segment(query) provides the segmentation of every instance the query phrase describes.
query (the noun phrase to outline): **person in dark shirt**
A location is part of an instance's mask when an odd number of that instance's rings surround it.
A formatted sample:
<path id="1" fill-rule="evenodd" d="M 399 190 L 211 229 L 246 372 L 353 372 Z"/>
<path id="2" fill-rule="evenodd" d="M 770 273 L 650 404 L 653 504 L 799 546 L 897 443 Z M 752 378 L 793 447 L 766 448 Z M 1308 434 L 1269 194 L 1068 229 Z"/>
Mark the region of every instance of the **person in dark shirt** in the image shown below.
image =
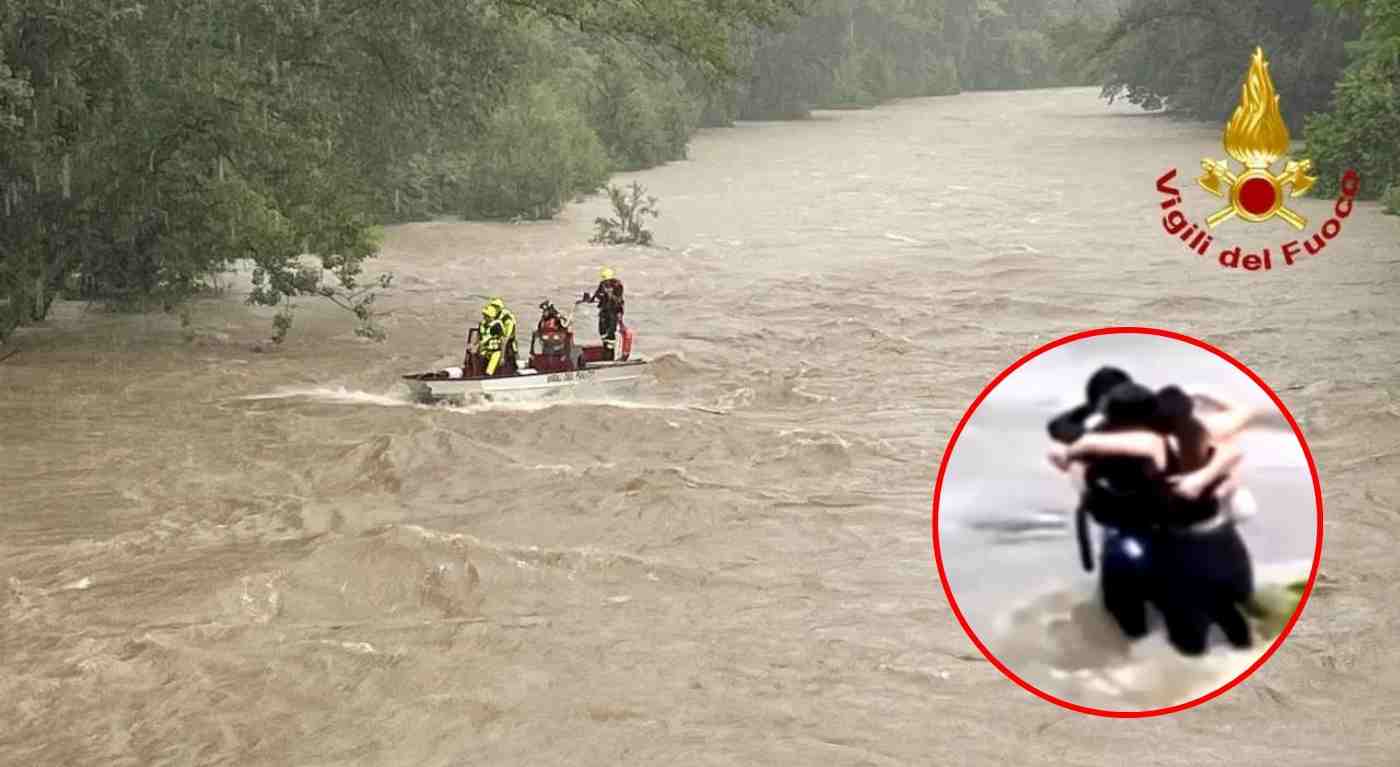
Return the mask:
<path id="1" fill-rule="evenodd" d="M 609 267 L 605 267 L 600 270 L 600 282 L 593 293 L 584 293 L 583 302 L 598 304 L 598 331 L 610 358 L 616 355 L 616 336 L 624 311 L 624 289 L 623 284 Z"/>

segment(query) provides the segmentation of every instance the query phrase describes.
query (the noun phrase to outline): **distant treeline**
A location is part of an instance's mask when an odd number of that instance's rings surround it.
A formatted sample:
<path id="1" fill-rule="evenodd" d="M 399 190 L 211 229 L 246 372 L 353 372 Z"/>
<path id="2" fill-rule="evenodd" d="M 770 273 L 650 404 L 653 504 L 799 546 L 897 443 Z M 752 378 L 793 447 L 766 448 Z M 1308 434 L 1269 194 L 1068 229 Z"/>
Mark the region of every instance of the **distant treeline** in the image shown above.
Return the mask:
<path id="1" fill-rule="evenodd" d="M 758 31 L 749 35 L 741 54 L 741 75 L 728 90 L 725 116 L 749 120 L 800 117 L 813 108 L 870 106 L 894 98 L 945 95 L 965 90 L 1019 89 L 1090 84 L 1098 73 L 1083 65 L 1087 52 L 1101 39 L 1116 16 L 1117 0 L 827 0 L 813 4 L 801 21 L 782 29 Z"/>
<path id="2" fill-rule="evenodd" d="M 450 213 L 472 218 L 549 218 L 576 196 L 596 191 L 611 172 L 681 159 L 696 128 L 744 119 L 798 118 L 814 108 L 871 105 L 893 97 L 936 95 L 977 88 L 1021 88 L 1090 82 L 1085 53 L 1107 29 L 1113 0 L 690 0 L 405 0 L 394 4 L 359 0 L 0 0 L 0 341 L 18 325 L 42 319 L 57 294 L 131 307 L 174 307 L 206 288 L 212 275 L 245 258 L 255 264 L 253 302 L 288 307 L 296 295 L 325 295 L 363 315 L 361 264 L 377 250 L 377 225 Z"/>
<path id="3" fill-rule="evenodd" d="M 1348 167 L 1360 171 L 1363 197 L 1384 196 L 1390 211 L 1400 210 L 1400 0 L 1130 0 L 1092 58 L 1104 73 L 1104 97 L 1122 98 L 1148 109 L 1166 109 L 1191 118 L 1224 123 L 1237 103 L 1250 55 L 1257 45 L 1264 49 L 1291 134 L 1306 141 L 1306 155 L 1314 161 L 1319 177 L 1316 194 L 1335 195 L 1340 174 Z"/>

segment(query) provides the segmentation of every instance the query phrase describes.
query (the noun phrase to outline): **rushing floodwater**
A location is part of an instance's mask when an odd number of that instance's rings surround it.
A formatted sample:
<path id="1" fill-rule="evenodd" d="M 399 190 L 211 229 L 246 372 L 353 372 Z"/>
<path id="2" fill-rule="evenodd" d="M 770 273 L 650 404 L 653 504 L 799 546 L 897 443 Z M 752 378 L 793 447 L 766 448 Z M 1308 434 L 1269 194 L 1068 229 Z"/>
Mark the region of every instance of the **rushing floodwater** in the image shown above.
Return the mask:
<path id="1" fill-rule="evenodd" d="M 1267 274 L 1230 273 L 1191 254 L 1160 231 L 1156 176 L 1220 154 L 1218 126 L 1189 126 L 1102 105 L 1091 90 L 962 95 L 786 124 L 751 124 L 698 136 L 690 160 L 636 175 L 662 202 L 655 250 L 600 249 L 585 244 L 601 199 L 571 208 L 559 222 L 523 226 L 439 223 L 394 228 L 378 267 L 398 274 L 387 345 L 356 340 L 345 316 L 308 301 L 285 349 L 255 354 L 269 317 L 229 299 L 204 302 L 191 338 L 172 319 L 113 317 L 62 305 L 49 324 L 19 337 L 20 353 L 0 363 L 0 574 L 7 584 L 0 598 L 0 763 L 69 765 L 1020 764 L 1383 764 L 1400 746 L 1394 701 L 1400 693 L 1394 590 L 1400 493 L 1399 306 L 1400 222 L 1362 204 L 1324 254 Z M 930 553 L 929 498 L 941 451 L 965 407 L 1006 364 L 1055 336 L 1107 324 L 1146 324 L 1192 333 L 1228 350 L 1272 384 L 1303 426 L 1321 472 L 1328 511 L 1322 576 L 1300 624 L 1266 667 L 1221 699 L 1168 718 L 1117 722 L 1070 713 L 1028 695 L 983 660 L 949 612 Z M 624 278 L 641 351 L 656 358 L 656 376 L 633 401 L 427 409 L 406 404 L 396 375 L 451 363 L 484 294 L 501 292 L 529 326 L 543 297 L 564 303 L 592 284 L 604 260 Z M 1072 535 L 1058 531 L 1063 576 L 1076 575 Z M 1327 201 L 1290 203 L 1320 224 Z M 1028 562 L 1050 550 L 1045 540 L 1019 546 Z M 1236 225 L 1241 244 L 1271 244 L 1265 236 Z"/>

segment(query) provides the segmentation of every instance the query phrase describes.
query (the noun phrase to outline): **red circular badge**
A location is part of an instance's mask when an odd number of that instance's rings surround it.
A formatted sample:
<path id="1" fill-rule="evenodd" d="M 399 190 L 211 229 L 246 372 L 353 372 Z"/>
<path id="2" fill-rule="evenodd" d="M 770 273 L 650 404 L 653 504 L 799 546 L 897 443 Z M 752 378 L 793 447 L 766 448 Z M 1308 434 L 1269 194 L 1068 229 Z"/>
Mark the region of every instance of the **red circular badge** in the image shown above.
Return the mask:
<path id="1" fill-rule="evenodd" d="M 1251 178 L 1244 182 L 1239 193 L 1240 204 L 1246 211 L 1257 216 L 1264 216 L 1274 210 L 1278 201 L 1277 191 L 1274 186 L 1269 180 L 1262 178 Z"/>
<path id="2" fill-rule="evenodd" d="M 1076 333 L 1045 344 L 1022 357 L 996 376 L 981 392 L 968 408 L 955 428 L 942 457 L 934 489 L 931 526 L 934 556 L 943 590 L 953 611 L 964 631 L 987 660 L 1011 680 L 1036 696 L 1070 710 L 1098 716 L 1122 718 L 1149 717 L 1173 713 L 1191 708 L 1214 698 L 1238 685 L 1266 663 L 1292 631 L 1308 601 L 1318 574 L 1323 542 L 1323 503 L 1320 482 L 1313 457 L 1298 423 L 1277 395 L 1259 376 L 1230 355 L 1202 341 L 1176 332 L 1144 327 L 1108 327 Z M 939 532 L 939 512 L 945 477 L 953 451 L 964 428 L 986 398 L 1009 376 L 1028 362 L 1051 350 L 1086 338 L 1117 334 L 1136 334 L 1168 338 L 1203 349 L 1228 363 L 1246 376 L 1266 394 L 1286 420 L 1297 439 L 1310 474 L 1316 510 L 1316 535 L 1308 578 L 1297 604 L 1286 624 L 1269 646 L 1247 669 L 1213 691 L 1179 704 L 1143 710 L 1115 710 L 1081 705 L 1043 691 L 1019 676 L 993 654 L 975 632 L 959 607 L 949 582 Z"/>

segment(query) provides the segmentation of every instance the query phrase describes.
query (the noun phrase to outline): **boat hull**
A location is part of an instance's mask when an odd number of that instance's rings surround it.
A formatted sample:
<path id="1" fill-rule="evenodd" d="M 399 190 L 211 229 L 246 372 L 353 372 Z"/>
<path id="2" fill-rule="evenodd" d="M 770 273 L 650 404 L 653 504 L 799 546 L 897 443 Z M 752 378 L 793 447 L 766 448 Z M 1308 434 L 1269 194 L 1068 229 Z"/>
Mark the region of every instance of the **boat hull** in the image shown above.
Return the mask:
<path id="1" fill-rule="evenodd" d="M 450 378 L 439 372 L 404 376 L 404 382 L 417 401 L 428 403 L 442 402 L 463 403 L 474 401 L 530 401 L 583 394 L 609 395 L 627 391 L 636 387 L 647 367 L 646 360 L 635 360 L 592 363 L 582 370 L 550 373 L 523 371 L 517 375 L 487 378 Z"/>

